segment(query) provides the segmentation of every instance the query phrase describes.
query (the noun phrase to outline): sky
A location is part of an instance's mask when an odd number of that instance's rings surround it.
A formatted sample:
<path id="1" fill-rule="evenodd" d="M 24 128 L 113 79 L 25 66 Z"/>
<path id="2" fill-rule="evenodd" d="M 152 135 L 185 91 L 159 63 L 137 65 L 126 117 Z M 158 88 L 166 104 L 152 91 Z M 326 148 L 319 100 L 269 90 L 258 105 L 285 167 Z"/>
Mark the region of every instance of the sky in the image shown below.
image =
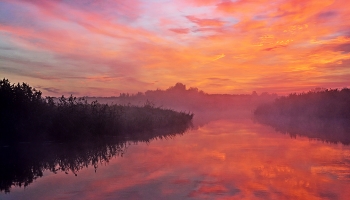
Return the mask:
<path id="1" fill-rule="evenodd" d="M 25 82 L 42 91 L 44 95 L 57 96 L 72 94 L 78 96 L 117 96 L 123 92 L 134 93 L 147 90 L 166 89 L 179 81 L 189 87 L 196 87 L 208 93 L 249 94 L 253 91 L 283 94 L 306 91 L 318 88 L 339 88 L 350 87 L 350 7 L 347 0 L 185 0 L 75 0 L 0 0 L 0 78 L 8 78 L 12 83 Z"/>

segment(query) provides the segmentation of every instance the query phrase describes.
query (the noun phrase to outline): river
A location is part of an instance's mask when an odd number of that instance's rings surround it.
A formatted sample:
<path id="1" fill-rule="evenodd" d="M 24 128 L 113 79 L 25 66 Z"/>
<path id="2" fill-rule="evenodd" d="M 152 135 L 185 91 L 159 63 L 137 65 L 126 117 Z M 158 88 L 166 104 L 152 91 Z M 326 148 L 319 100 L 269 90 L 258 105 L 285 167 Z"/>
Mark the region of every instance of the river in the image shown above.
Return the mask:
<path id="1" fill-rule="evenodd" d="M 12 186 L 9 193 L 1 192 L 0 199 L 134 199 L 279 199 L 348 199 L 350 195 L 350 147 L 341 143 L 328 143 L 324 141 L 301 136 L 292 136 L 278 132 L 274 128 L 248 120 L 239 120 L 219 119 L 196 127 L 182 134 L 170 137 L 159 138 L 144 142 L 129 142 L 122 151 L 105 160 L 99 160 L 98 165 L 82 167 L 74 172 L 70 171 L 54 173 L 47 169 L 43 171 L 43 176 L 36 179 L 25 187 Z"/>

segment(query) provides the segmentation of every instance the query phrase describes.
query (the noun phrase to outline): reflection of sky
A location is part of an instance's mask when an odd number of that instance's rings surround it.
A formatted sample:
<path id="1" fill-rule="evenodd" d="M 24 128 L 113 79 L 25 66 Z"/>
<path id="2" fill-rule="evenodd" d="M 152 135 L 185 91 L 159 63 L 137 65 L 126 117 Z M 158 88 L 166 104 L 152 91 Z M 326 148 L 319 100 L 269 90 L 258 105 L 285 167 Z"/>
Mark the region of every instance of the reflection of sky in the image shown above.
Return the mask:
<path id="1" fill-rule="evenodd" d="M 311 0 L 307 1 L 291 0 L 272 1 L 268 0 L 251 1 L 191 0 L 169 0 L 87 1 L 2 0 L 0 6 L 0 74 L 14 82 L 26 82 L 42 90 L 45 95 L 55 95 L 68 94 L 116 96 L 121 92 L 134 92 L 157 88 L 165 89 L 179 81 L 191 87 L 197 87 L 209 93 L 250 93 L 254 90 L 260 93 L 266 91 L 281 93 L 310 90 L 317 87 L 332 88 L 349 87 L 350 72 L 347 67 L 350 63 L 349 44 L 350 11 L 345 0 Z M 229 80 L 223 83 L 216 81 L 212 77 Z"/>
<path id="2" fill-rule="evenodd" d="M 331 145 L 302 138 L 292 139 L 285 135 L 276 133 L 270 128 L 249 122 L 237 124 L 226 121 L 217 121 L 173 139 L 153 141 L 149 144 L 143 144 L 133 145 L 129 147 L 125 156 L 116 158 L 106 165 L 102 164 L 95 174 L 93 167 L 80 171 L 77 178 L 72 174 L 67 175 L 63 173 L 55 175 L 51 173 L 44 177 L 39 179 L 25 189 L 12 189 L 10 194 L 0 196 L 2 197 L 17 199 L 25 196 L 34 195 L 35 199 L 61 198 L 88 199 L 177 199 L 196 198 L 229 199 L 346 199 L 350 194 L 350 147 L 340 145 Z"/>

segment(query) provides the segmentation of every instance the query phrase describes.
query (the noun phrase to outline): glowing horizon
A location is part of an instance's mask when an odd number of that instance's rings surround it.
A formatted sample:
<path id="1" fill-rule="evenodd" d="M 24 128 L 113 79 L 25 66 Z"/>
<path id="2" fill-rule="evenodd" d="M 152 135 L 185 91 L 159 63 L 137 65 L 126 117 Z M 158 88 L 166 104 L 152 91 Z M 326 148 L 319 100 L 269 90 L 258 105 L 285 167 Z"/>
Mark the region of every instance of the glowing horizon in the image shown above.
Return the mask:
<path id="1" fill-rule="evenodd" d="M 125 92 L 134 93 L 157 89 L 166 89 L 179 81 L 189 87 L 196 87 L 208 93 L 251 93 L 252 91 L 285 94 L 310 90 L 318 87 L 325 88 L 339 88 L 350 87 L 350 11 L 345 0 L 312 0 L 308 1 L 294 0 L 280 0 L 276 1 L 260 0 L 255 1 L 241 0 L 185 0 L 163 1 L 159 0 L 99 1 L 83 1 L 1 0 L 0 5 L 0 78 L 8 78 L 12 83 L 26 82 L 42 91 L 46 95 L 56 95 L 68 94 L 94 96 L 115 96 Z"/>

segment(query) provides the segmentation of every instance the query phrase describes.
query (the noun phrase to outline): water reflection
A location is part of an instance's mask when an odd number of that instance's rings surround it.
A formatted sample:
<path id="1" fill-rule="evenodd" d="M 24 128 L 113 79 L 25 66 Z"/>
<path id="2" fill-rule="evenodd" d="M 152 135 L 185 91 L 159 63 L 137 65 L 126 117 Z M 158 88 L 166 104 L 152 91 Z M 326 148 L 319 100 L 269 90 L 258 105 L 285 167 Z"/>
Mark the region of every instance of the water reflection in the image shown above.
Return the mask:
<path id="1" fill-rule="evenodd" d="M 26 187 L 36 179 L 43 176 L 43 171 L 48 170 L 54 173 L 61 172 L 73 174 L 77 176 L 79 171 L 90 166 L 94 166 L 95 172 L 99 165 L 109 162 L 112 157 L 123 156 L 127 149 L 132 144 L 136 144 L 140 142 L 147 143 L 151 142 L 152 140 L 173 138 L 177 135 L 182 135 L 191 125 L 187 124 L 173 129 L 162 130 L 150 132 L 144 132 L 136 133 L 130 136 L 121 138 L 111 137 L 100 138 L 90 142 L 54 143 L 50 142 L 40 143 L 18 143 L 10 146 L 6 145 L 0 147 L 0 191 L 6 193 L 10 192 L 11 187 L 16 186 L 22 186 Z"/>
<path id="2" fill-rule="evenodd" d="M 255 120 L 260 123 L 268 125 L 275 128 L 276 131 L 286 134 L 289 134 L 293 139 L 297 136 L 305 136 L 311 139 L 318 140 L 331 143 L 341 143 L 346 145 L 350 144 L 350 119 L 328 119 L 306 118 L 299 118 L 281 117 L 277 118 L 265 117 L 255 117 Z"/>
<path id="3" fill-rule="evenodd" d="M 78 176 L 61 173 L 46 175 L 42 178 L 38 179 L 24 190 L 17 187 L 12 188 L 10 194 L 0 194 L 0 199 L 89 199 L 233 199 L 347 199 L 350 195 L 350 146 L 312 141 L 304 137 L 291 140 L 289 136 L 275 132 L 273 128 L 246 120 L 242 120 L 238 122 L 229 120 L 220 120 L 211 122 L 172 140 L 154 140 L 148 144 L 144 143 L 129 146 L 126 156 L 110 159 L 107 166 L 100 166 L 95 174 L 93 168 L 85 168 L 79 171 Z"/>

